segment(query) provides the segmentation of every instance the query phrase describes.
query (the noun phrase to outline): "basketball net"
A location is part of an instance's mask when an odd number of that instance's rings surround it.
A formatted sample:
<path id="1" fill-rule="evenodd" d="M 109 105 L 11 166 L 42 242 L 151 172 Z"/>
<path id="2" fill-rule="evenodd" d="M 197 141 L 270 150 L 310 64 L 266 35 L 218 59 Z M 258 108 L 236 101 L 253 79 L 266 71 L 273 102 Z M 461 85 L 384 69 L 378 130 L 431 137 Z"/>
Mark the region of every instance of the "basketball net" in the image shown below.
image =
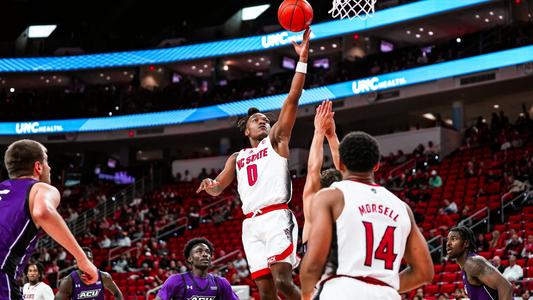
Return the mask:
<path id="1" fill-rule="evenodd" d="M 347 18 L 351 20 L 357 17 L 360 19 L 365 20 L 374 13 L 376 0 L 333 0 L 332 7 L 328 12 L 334 18 L 338 18 L 342 19 Z"/>

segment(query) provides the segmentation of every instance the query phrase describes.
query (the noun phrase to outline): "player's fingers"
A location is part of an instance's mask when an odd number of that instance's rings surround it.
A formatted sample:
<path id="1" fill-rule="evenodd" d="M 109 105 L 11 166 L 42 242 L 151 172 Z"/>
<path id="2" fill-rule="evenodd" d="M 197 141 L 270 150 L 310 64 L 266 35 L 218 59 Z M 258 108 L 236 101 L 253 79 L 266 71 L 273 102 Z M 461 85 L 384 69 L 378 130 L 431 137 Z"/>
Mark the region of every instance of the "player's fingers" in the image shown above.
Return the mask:
<path id="1" fill-rule="evenodd" d="M 291 41 L 291 43 L 294 47 L 298 47 L 299 46 L 295 41 Z"/>
<path id="2" fill-rule="evenodd" d="M 198 193 L 205 189 L 205 186 L 203 180 L 196 192 L 197 193 Z"/>

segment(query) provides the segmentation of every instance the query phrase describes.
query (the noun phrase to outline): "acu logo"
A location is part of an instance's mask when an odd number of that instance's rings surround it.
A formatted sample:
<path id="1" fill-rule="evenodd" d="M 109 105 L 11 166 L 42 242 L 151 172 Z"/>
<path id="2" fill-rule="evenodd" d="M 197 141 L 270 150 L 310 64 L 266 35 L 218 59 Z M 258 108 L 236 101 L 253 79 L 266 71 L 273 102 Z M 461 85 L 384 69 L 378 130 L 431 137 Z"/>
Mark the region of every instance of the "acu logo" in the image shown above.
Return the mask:
<path id="1" fill-rule="evenodd" d="M 101 290 L 97 289 L 95 290 L 83 291 L 79 293 L 77 299 L 87 299 L 96 297 L 99 295 L 100 291 Z"/>
<path id="2" fill-rule="evenodd" d="M 213 300 L 217 297 L 215 296 L 197 296 L 195 295 L 188 299 L 191 300 Z"/>

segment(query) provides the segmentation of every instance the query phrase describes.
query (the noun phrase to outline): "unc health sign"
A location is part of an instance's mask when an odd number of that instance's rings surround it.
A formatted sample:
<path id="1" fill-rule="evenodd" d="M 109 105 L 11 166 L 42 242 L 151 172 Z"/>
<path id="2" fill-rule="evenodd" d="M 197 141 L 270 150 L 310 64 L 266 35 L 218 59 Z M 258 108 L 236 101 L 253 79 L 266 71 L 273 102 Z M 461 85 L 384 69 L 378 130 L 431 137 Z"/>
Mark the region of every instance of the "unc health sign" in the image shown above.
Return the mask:
<path id="1" fill-rule="evenodd" d="M 0 135 L 16 135 L 67 132 L 88 132 L 182 124 L 245 114 L 250 106 L 257 107 L 263 111 L 275 110 L 280 109 L 287 94 L 280 94 L 271 96 L 233 102 L 207 107 L 142 114 L 100 118 L 61 120 L 21 122 L 0 122 Z M 383 90 L 456 76 L 479 72 L 514 65 L 533 62 L 533 45 L 518 48 L 420 67 L 407 70 L 314 88 L 305 91 L 300 100 L 301 105 L 311 104 L 327 99 L 338 99 Z"/>
<path id="2" fill-rule="evenodd" d="M 118 67 L 154 64 L 161 64 L 220 56 L 224 56 L 263 50 L 288 45 L 291 40 L 301 39 L 301 33 L 279 32 L 273 34 L 212 42 L 161 49 L 105 53 L 85 55 L 54 57 L 6 58 L 0 59 L 0 72 L 23 72 L 56 71 Z M 495 0 L 423 0 L 398 6 L 376 12 L 374 16 L 364 21 L 360 20 L 339 20 L 321 23 L 312 25 L 313 34 L 311 38 L 315 40 L 356 32 L 360 32 L 403 22 L 472 6 L 497 1 Z"/>

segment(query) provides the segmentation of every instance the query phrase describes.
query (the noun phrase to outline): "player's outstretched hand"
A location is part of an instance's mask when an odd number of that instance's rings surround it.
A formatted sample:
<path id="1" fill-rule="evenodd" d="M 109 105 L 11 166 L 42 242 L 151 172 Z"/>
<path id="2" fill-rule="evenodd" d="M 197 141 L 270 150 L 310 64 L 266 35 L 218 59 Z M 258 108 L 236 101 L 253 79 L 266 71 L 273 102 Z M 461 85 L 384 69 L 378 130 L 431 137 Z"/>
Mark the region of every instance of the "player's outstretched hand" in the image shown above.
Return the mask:
<path id="1" fill-rule="evenodd" d="M 198 193 L 202 191 L 207 191 L 207 189 L 213 188 L 220 185 L 220 182 L 217 182 L 219 181 L 208 178 L 207 178 L 203 180 L 202 181 L 199 187 L 196 192 L 197 193 Z"/>
<path id="2" fill-rule="evenodd" d="M 303 35 L 303 39 L 299 44 L 294 41 L 290 41 L 294 47 L 295 51 L 300 58 L 300 61 L 305 62 L 307 62 L 309 45 L 311 30 L 310 28 L 307 28 L 304 33 Z"/>
<path id="3" fill-rule="evenodd" d="M 314 122 L 315 131 L 320 134 L 325 134 L 329 130 L 332 125 L 332 123 L 334 112 L 332 112 L 332 104 L 330 100 L 325 100 L 317 107 Z"/>
<path id="4" fill-rule="evenodd" d="M 77 260 L 77 264 L 80 271 L 82 271 L 82 275 L 80 276 L 83 282 L 88 285 L 95 284 L 98 279 L 99 278 L 97 269 L 94 265 L 89 259 L 86 258 L 81 260 Z"/>

